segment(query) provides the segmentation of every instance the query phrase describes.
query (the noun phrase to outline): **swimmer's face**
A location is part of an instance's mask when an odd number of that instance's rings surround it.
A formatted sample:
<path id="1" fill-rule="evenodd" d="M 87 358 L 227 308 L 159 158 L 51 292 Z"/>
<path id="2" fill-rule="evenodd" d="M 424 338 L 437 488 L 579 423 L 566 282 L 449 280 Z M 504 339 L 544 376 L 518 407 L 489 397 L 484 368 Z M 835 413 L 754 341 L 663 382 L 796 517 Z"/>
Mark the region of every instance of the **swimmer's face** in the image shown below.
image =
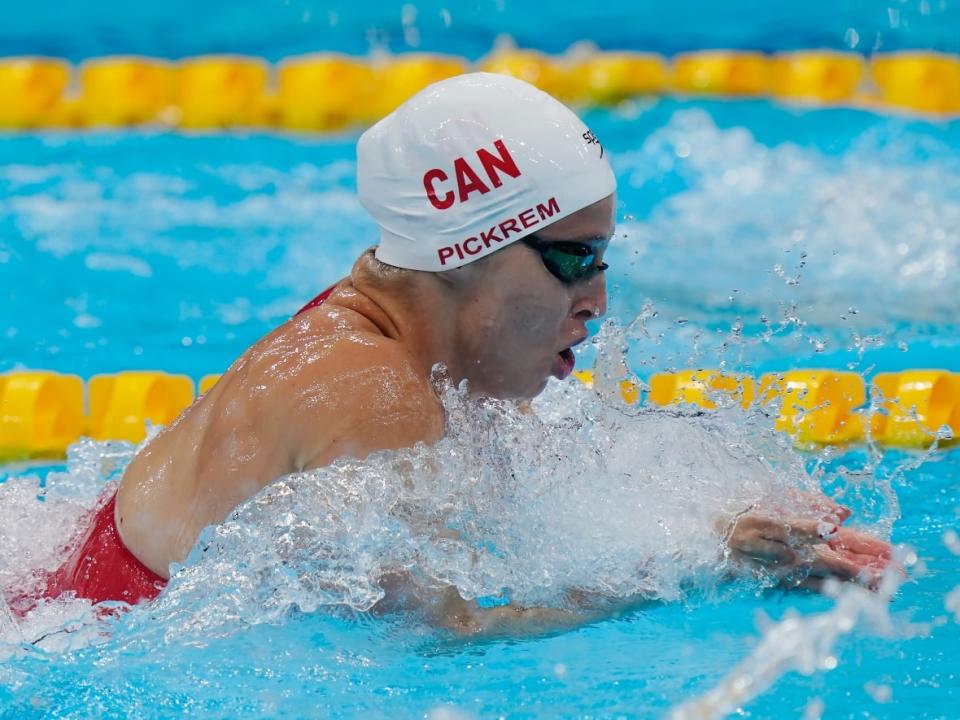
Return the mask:
<path id="1" fill-rule="evenodd" d="M 561 378 L 568 375 L 572 367 L 572 347 L 587 338 L 586 322 L 606 313 L 606 283 L 603 272 L 594 272 L 580 280 L 565 284 L 548 270 L 540 253 L 523 242 L 519 241 L 465 268 L 469 272 L 461 290 L 457 356 L 462 360 L 460 366 L 473 391 L 483 395 L 502 398 L 532 398 L 543 390 L 550 376 Z M 592 245 L 613 235 L 615 221 L 615 195 L 604 199 L 548 226 L 535 234 L 539 242 L 574 242 Z M 599 254 L 595 260 L 598 266 L 604 258 Z"/>

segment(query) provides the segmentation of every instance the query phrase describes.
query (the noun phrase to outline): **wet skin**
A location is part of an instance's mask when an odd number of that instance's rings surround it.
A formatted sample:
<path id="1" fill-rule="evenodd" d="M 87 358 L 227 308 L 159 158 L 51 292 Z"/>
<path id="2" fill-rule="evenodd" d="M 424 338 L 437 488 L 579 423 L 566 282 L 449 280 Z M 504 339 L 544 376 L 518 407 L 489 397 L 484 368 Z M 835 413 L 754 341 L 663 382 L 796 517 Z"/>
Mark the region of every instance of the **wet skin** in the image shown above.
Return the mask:
<path id="1" fill-rule="evenodd" d="M 441 362 L 454 383 L 467 379 L 472 394 L 525 400 L 541 393 L 549 377 L 566 375 L 569 349 L 587 337 L 586 322 L 606 312 L 606 281 L 600 272 L 572 284 L 564 284 L 547 271 L 538 252 L 518 241 L 470 265 L 441 273 L 412 272 L 384 275 L 370 252 L 364 254 L 325 303 L 281 325 L 246 351 L 212 389 L 139 452 L 124 475 L 117 497 L 117 525 L 124 543 L 149 569 L 166 578 L 170 563 L 183 561 L 204 526 L 222 521 L 232 509 L 284 474 L 325 466 L 342 455 L 362 458 L 373 452 L 435 442 L 443 435 L 444 415 L 430 378 L 432 367 Z M 785 573 L 799 568 L 810 573 L 809 587 L 828 576 L 873 583 L 890 556 L 890 546 L 864 533 L 843 529 L 824 539 L 818 521 L 797 520 L 758 508 L 729 524 L 724 536 L 735 557 Z M 516 625 L 569 625 L 569 614 L 547 609 L 505 607 L 481 611 L 452 591 L 424 602 L 435 607 L 438 622 L 468 633 Z M 541 230 L 539 240 L 587 242 L 613 234 L 616 199 L 611 196 Z M 810 501 L 838 526 L 850 513 L 819 497 Z M 797 550 L 801 546 L 813 547 L 813 558 Z"/>
<path id="2" fill-rule="evenodd" d="M 117 497 L 117 524 L 123 542 L 147 567 L 166 578 L 170 562 L 183 562 L 203 526 L 221 522 L 231 510 L 283 474 L 325 466 L 340 456 L 364 457 L 376 451 L 435 441 L 443 434 L 444 414 L 429 377 L 435 364 L 442 362 L 453 382 L 466 379 L 473 394 L 502 398 L 532 398 L 544 388 L 550 375 L 564 372 L 558 355 L 587 337 L 585 322 L 606 312 L 606 285 L 602 272 L 572 284 L 563 284 L 546 270 L 538 253 L 519 241 L 470 265 L 443 273 L 407 272 L 383 275 L 369 252 L 360 257 L 349 275 L 323 304 L 283 324 L 243 353 L 213 388 L 140 451 L 125 472 Z M 544 228 L 538 235 L 542 240 L 581 241 L 612 235 L 616 200 L 611 196 Z"/>

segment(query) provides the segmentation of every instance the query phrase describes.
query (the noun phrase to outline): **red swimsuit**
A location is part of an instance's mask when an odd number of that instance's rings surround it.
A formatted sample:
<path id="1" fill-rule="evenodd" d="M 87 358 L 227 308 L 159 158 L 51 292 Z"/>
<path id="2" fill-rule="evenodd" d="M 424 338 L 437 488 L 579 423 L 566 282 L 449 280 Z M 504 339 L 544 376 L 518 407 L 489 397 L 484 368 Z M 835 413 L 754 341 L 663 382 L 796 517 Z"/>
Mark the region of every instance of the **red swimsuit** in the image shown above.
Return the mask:
<path id="1" fill-rule="evenodd" d="M 118 533 L 115 518 L 116 493 L 96 514 L 90 529 L 79 547 L 58 570 L 48 577 L 44 597 L 55 599 L 65 592 L 72 591 L 79 598 L 84 598 L 96 603 L 107 601 L 124 601 L 131 604 L 155 598 L 162 590 L 167 581 L 142 564 L 123 544 Z"/>
<path id="2" fill-rule="evenodd" d="M 118 533 L 115 518 L 116 494 L 96 513 L 90 529 L 79 547 L 60 568 L 48 577 L 43 597 L 54 599 L 66 592 L 74 592 L 78 598 L 88 599 L 95 603 L 106 601 L 124 601 L 131 604 L 155 598 L 163 589 L 167 581 L 145 566 L 124 546 Z M 298 315 L 323 303 L 334 290 L 335 284 L 318 295 L 298 311 Z"/>

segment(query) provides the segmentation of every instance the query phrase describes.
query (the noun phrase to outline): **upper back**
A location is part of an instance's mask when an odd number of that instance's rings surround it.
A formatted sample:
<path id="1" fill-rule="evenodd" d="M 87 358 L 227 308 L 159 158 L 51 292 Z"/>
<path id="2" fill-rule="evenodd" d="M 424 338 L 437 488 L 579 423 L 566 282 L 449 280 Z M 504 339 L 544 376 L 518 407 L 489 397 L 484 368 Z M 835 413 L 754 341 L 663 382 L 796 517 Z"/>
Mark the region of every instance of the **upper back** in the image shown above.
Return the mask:
<path id="1" fill-rule="evenodd" d="M 414 365 L 411 354 L 401 343 L 386 336 L 367 316 L 332 300 L 281 325 L 248 349 L 211 389 L 135 457 L 125 474 L 117 500 L 123 539 L 137 556 L 157 572 L 171 560 L 182 560 L 204 525 L 221 521 L 232 509 L 283 474 L 323 466 L 344 455 L 361 458 L 377 450 L 400 448 L 441 437 L 443 426 L 442 410 L 428 379 Z"/>

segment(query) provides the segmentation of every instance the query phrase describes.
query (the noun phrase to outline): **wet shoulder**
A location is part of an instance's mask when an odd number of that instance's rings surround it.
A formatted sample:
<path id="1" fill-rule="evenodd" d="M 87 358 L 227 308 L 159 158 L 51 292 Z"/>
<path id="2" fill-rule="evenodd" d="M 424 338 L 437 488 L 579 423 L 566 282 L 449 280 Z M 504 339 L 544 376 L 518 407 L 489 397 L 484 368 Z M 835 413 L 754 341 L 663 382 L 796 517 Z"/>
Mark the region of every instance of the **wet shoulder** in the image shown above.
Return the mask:
<path id="1" fill-rule="evenodd" d="M 416 370 L 411 353 L 400 343 L 386 336 L 366 317 L 351 310 L 332 305 L 310 311 L 283 324 L 251 348 L 234 368 L 249 397 L 270 405 L 282 404 L 294 411 L 321 405 L 332 413 L 345 406 L 353 409 L 374 395 L 385 405 L 425 400 L 427 394 L 433 395 L 428 379 Z"/>

